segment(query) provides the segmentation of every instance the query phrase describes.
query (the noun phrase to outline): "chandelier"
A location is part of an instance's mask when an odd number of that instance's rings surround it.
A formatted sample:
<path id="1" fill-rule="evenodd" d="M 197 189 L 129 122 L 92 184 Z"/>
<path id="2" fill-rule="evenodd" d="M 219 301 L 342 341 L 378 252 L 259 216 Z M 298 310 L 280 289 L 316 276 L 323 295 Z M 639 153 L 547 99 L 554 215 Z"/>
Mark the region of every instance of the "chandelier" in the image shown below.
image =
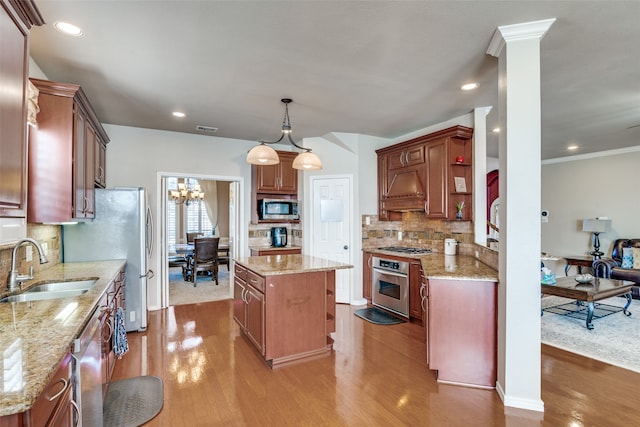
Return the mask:
<path id="1" fill-rule="evenodd" d="M 197 184 L 191 187 L 184 183 L 178 183 L 178 190 L 169 190 L 169 199 L 177 204 L 184 204 L 188 206 L 193 203 L 197 203 L 204 199 L 205 192 L 201 191 L 201 186 Z"/>
<path id="2" fill-rule="evenodd" d="M 285 112 L 281 130 L 282 134 L 278 140 L 272 142 L 260 141 L 260 144 L 254 147 L 248 152 L 246 162 L 255 165 L 273 165 L 279 163 L 279 158 L 276 151 L 267 145 L 279 143 L 286 135 L 291 145 L 303 151 L 294 160 L 292 167 L 296 169 L 307 170 L 318 170 L 322 169 L 322 163 L 318 156 L 312 153 L 310 149 L 303 147 L 294 142 L 291 136 L 292 129 L 288 111 L 288 104 L 292 102 L 292 99 L 284 98 L 280 101 L 285 104 Z"/>

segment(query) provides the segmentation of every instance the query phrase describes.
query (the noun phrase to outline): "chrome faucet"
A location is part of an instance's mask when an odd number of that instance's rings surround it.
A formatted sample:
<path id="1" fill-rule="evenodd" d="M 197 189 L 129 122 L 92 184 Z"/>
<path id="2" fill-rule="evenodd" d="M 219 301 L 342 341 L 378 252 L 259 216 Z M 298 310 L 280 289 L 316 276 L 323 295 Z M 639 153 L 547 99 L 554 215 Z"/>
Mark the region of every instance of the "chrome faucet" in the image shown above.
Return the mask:
<path id="1" fill-rule="evenodd" d="M 38 251 L 41 265 L 48 262 L 48 261 L 40 244 L 35 240 L 31 238 L 24 238 L 16 243 L 13 249 L 12 255 L 11 268 L 7 280 L 7 289 L 10 291 L 15 291 L 20 285 L 21 287 L 23 281 L 33 279 L 33 275 L 32 268 L 30 271 L 30 275 L 20 275 L 16 267 L 16 261 L 18 248 L 24 243 L 31 243 Z"/>

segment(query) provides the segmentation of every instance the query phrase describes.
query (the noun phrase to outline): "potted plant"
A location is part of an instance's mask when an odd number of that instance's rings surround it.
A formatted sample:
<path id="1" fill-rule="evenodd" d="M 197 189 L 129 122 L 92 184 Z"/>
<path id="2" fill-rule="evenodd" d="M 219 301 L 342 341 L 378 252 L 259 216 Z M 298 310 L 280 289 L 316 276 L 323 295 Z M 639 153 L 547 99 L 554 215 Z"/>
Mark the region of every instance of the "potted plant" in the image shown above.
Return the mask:
<path id="1" fill-rule="evenodd" d="M 461 220 L 463 217 L 463 213 L 462 211 L 464 207 L 464 201 L 461 201 L 456 203 L 456 219 Z"/>

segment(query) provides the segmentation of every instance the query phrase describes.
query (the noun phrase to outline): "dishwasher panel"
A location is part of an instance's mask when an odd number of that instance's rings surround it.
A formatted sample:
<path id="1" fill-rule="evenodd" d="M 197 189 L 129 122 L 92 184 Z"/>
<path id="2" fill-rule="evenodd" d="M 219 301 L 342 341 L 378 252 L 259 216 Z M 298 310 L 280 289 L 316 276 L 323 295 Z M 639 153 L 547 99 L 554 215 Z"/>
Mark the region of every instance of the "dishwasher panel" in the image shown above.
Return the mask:
<path id="1" fill-rule="evenodd" d="M 76 426 L 103 426 L 102 366 L 101 353 L 101 327 L 98 308 L 78 339 L 74 340 L 73 365 L 73 375 L 75 400 L 80 408 L 80 418 Z"/>

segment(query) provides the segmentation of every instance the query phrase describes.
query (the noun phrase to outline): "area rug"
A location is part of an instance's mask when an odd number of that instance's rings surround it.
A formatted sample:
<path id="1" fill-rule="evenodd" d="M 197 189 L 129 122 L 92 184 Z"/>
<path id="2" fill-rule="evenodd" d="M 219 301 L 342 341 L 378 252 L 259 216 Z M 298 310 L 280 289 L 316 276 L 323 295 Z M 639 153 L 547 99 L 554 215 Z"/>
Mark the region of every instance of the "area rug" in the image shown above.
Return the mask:
<path id="1" fill-rule="evenodd" d="M 111 382 L 108 387 L 103 406 L 103 427 L 135 427 L 140 426 L 152 419 L 162 410 L 164 397 L 162 380 L 154 376 L 140 376 Z"/>
<path id="2" fill-rule="evenodd" d="M 375 324 L 384 325 L 390 325 L 402 323 L 406 322 L 406 320 L 388 313 L 376 307 L 371 307 L 367 308 L 361 309 L 355 311 L 354 314 L 359 317 L 365 320 Z"/>
<path id="3" fill-rule="evenodd" d="M 640 373 L 640 301 L 633 300 L 628 310 L 633 314 L 628 317 L 621 311 L 593 320 L 594 330 L 587 330 L 585 320 L 564 315 L 553 314 L 545 310 L 541 320 L 541 341 L 545 344 Z M 545 296 L 541 302 L 543 309 L 554 306 L 572 303 L 572 300 L 554 296 Z M 598 302 L 622 309 L 627 302 L 626 298 L 612 297 Z"/>
<path id="4" fill-rule="evenodd" d="M 172 306 L 230 299 L 229 292 L 229 273 L 225 267 L 221 267 L 218 274 L 218 285 L 213 282 L 210 277 L 198 277 L 197 286 L 194 287 L 193 283 L 184 281 L 180 267 L 169 269 L 169 304 Z"/>

